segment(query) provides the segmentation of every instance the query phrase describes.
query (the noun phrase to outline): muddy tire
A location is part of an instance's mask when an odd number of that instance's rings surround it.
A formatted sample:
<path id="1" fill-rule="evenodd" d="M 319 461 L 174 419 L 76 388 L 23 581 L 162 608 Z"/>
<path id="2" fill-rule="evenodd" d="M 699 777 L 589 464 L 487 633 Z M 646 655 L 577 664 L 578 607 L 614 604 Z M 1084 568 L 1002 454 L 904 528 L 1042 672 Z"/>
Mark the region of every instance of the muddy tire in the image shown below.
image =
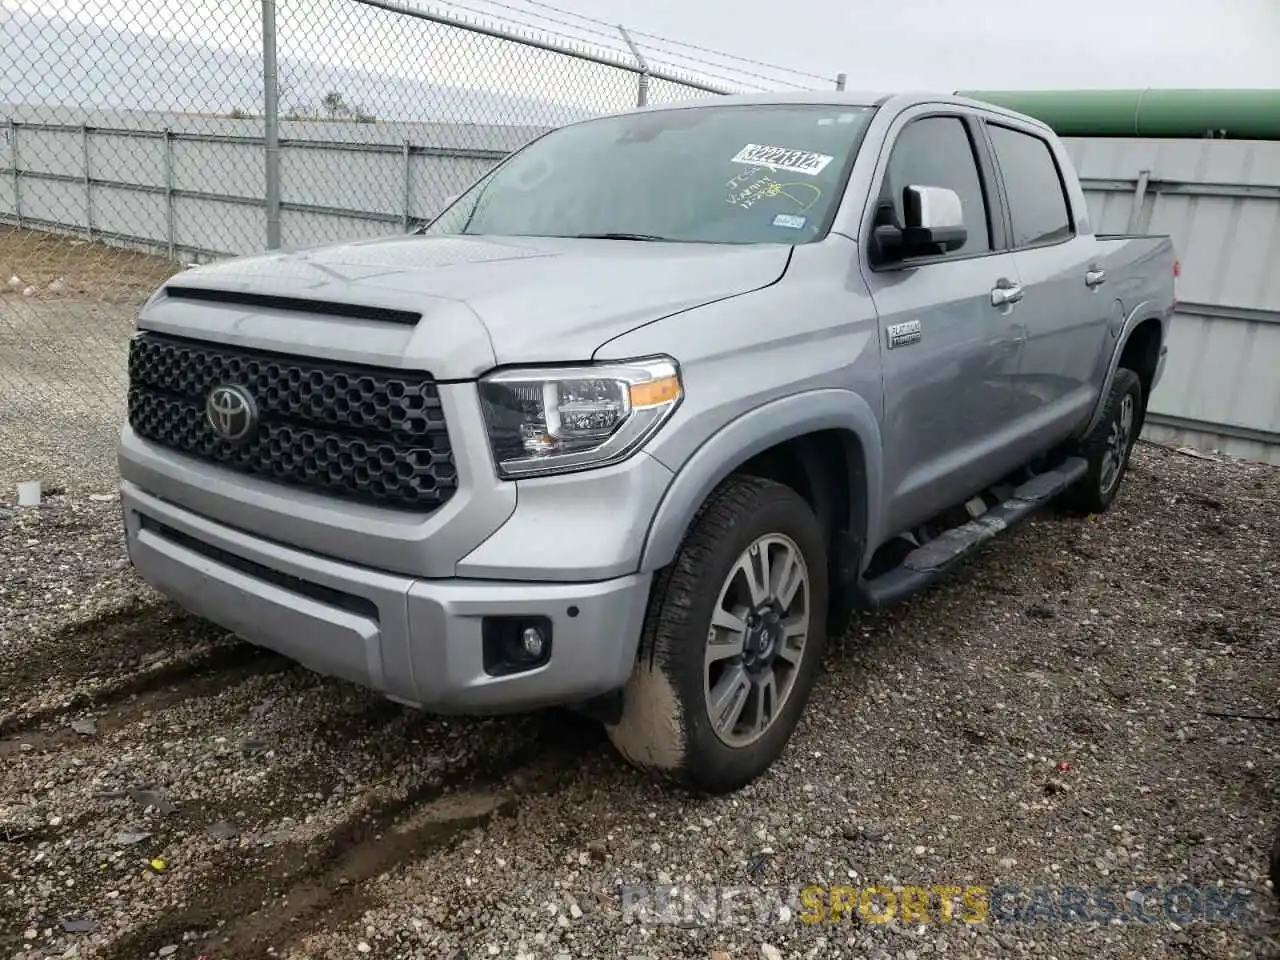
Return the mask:
<path id="1" fill-rule="evenodd" d="M 822 530 L 806 502 L 787 486 L 755 477 L 731 477 L 713 492 L 696 517 L 672 564 L 655 580 L 635 668 L 626 688 L 620 722 L 607 728 L 612 743 L 631 764 L 655 777 L 706 793 L 734 792 L 763 773 L 782 753 L 807 702 L 822 655 L 828 599 L 827 561 Z"/>
<path id="2" fill-rule="evenodd" d="M 1100 418 L 1093 430 L 1076 444 L 1072 454 L 1086 459 L 1088 469 L 1084 477 L 1063 495 L 1061 505 L 1067 511 L 1079 514 L 1100 513 L 1107 510 L 1117 495 L 1126 472 L 1131 451 L 1140 430 L 1143 402 L 1141 381 L 1136 373 L 1126 368 L 1118 368 L 1115 374 Z"/>

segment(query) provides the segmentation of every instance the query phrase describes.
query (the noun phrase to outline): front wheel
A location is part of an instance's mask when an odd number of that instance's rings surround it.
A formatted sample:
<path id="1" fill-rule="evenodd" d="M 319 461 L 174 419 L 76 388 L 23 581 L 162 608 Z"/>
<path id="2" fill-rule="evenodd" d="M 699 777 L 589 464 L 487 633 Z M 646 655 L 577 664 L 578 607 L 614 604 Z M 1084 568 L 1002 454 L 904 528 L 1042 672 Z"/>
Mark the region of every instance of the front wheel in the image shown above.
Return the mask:
<path id="1" fill-rule="evenodd" d="M 799 495 L 784 485 L 755 477 L 732 477 L 714 492 L 698 514 L 674 561 L 655 581 L 636 666 L 626 688 L 621 719 L 607 730 L 616 748 L 633 765 L 657 777 L 712 794 L 737 790 L 763 773 L 783 751 L 806 704 L 822 654 L 828 598 L 827 562 L 823 535 L 813 512 Z"/>

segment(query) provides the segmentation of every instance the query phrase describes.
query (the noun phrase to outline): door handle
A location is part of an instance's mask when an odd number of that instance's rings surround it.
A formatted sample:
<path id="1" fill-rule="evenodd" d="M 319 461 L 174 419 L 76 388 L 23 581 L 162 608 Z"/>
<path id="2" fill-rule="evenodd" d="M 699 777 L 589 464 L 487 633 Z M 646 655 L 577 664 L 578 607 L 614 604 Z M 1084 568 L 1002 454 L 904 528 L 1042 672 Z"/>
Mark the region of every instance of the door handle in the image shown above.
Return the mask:
<path id="1" fill-rule="evenodd" d="M 993 306 L 1002 306 L 1016 303 L 1022 300 L 1024 295 L 1022 286 L 1002 278 L 991 291 L 991 302 Z"/>
<path id="2" fill-rule="evenodd" d="M 1085 282 L 1088 287 L 1095 288 L 1104 283 L 1106 278 L 1105 270 L 1099 267 L 1095 267 L 1088 270 L 1085 275 Z"/>

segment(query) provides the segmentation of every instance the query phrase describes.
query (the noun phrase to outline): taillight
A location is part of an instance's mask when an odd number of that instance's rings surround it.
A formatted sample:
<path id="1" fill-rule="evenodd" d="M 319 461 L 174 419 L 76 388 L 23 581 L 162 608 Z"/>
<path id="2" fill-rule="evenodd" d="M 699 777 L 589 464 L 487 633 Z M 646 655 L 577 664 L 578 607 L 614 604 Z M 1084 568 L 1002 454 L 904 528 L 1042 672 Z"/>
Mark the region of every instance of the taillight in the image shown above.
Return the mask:
<path id="1" fill-rule="evenodd" d="M 1173 263 L 1172 272 L 1174 278 L 1176 279 L 1180 277 L 1180 261 L 1176 258 Z"/>
<path id="2" fill-rule="evenodd" d="M 1176 258 L 1174 259 L 1172 269 L 1172 274 L 1175 281 L 1175 293 L 1171 303 L 1171 312 L 1176 309 L 1177 305 L 1176 288 L 1176 282 L 1180 275 L 1180 261 Z"/>

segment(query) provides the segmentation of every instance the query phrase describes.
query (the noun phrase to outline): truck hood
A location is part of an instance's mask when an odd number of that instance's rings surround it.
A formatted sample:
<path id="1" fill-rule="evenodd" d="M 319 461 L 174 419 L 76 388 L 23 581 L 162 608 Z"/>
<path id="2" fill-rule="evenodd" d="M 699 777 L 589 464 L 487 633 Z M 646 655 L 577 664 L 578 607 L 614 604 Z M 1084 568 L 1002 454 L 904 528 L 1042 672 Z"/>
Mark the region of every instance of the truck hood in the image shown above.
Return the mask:
<path id="1" fill-rule="evenodd" d="M 246 257 L 185 271 L 172 278 L 142 311 L 139 327 L 264 349 L 380 365 L 425 368 L 441 379 L 471 379 L 498 364 L 587 361 L 602 344 L 643 324 L 694 307 L 770 285 L 785 272 L 791 248 L 780 244 L 743 246 L 555 238 L 431 237 L 410 235 L 290 252 Z M 386 310 L 402 314 L 344 316 L 343 306 Z M 305 310 L 283 299 L 313 301 Z"/>

